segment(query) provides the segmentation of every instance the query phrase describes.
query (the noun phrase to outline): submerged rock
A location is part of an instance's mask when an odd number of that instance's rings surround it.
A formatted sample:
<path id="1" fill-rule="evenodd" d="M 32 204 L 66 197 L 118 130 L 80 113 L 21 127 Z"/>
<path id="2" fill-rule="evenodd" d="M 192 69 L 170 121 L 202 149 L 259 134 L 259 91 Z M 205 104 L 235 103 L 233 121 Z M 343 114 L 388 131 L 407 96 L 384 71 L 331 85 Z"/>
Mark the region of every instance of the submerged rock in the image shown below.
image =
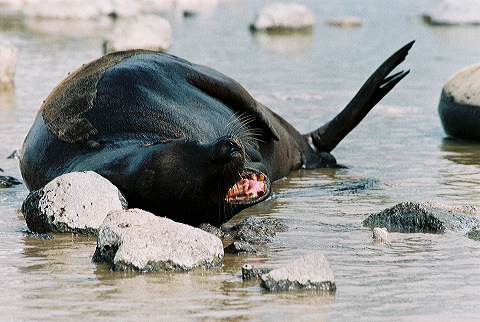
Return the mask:
<path id="1" fill-rule="evenodd" d="M 271 271 L 261 276 L 262 281 L 260 285 L 269 291 L 285 291 L 301 289 L 306 290 L 312 290 L 335 291 L 336 287 L 334 280 L 334 275 L 330 268 L 329 264 L 325 257 L 320 252 L 313 252 L 295 261 L 289 265 Z"/>
<path id="2" fill-rule="evenodd" d="M 453 208 L 431 203 L 423 203 L 405 202 L 376 214 L 372 214 L 363 221 L 363 225 L 370 227 L 375 227 L 380 226 L 392 230 L 402 232 L 442 233 L 449 231 L 459 231 L 471 228 L 480 223 L 477 218 L 469 214 L 458 212 L 459 208 Z"/>
<path id="3" fill-rule="evenodd" d="M 56 178 L 38 190 L 30 192 L 22 206 L 22 211 L 28 227 L 31 231 L 43 234 L 48 232 L 63 233 L 71 233 L 91 235 L 95 235 L 106 216 L 112 210 L 127 208 L 126 200 L 121 193 L 111 182 L 94 172 L 86 171 L 65 174 Z"/>
<path id="4" fill-rule="evenodd" d="M 480 241 L 480 225 L 479 225 L 475 227 L 474 227 L 467 233 L 467 237 L 468 237 L 474 240 L 479 241 Z"/>
<path id="5" fill-rule="evenodd" d="M 15 71 L 19 53 L 18 49 L 12 45 L 0 44 L 0 89 L 4 89 L 13 87 Z"/>
<path id="6" fill-rule="evenodd" d="M 441 0 L 433 10 L 423 16 L 423 22 L 434 25 L 448 25 L 471 24 L 480 24 L 480 1 L 476 0 Z"/>
<path id="7" fill-rule="evenodd" d="M 336 19 L 328 21 L 327 20 L 327 24 L 331 26 L 338 27 L 346 28 L 359 27 L 363 25 L 364 23 L 363 19 L 356 17 L 344 17 Z"/>
<path id="8" fill-rule="evenodd" d="M 177 270 L 187 271 L 197 267 L 212 268 L 222 265 L 224 255 L 222 242 L 219 238 L 198 228 L 176 222 L 164 217 L 159 217 L 139 209 L 129 209 L 131 210 L 114 211 L 108 214 L 100 228 L 97 239 L 97 247 L 93 256 L 93 262 L 108 262 L 114 270 L 135 270 L 143 272 L 154 271 Z"/>
<path id="9" fill-rule="evenodd" d="M 241 241 L 257 244 L 262 244 L 267 243 L 272 241 L 278 231 L 287 231 L 287 226 L 277 220 L 267 219 L 262 219 L 255 217 L 248 217 L 248 218 L 237 224 L 230 229 L 236 230 L 236 238 Z"/>
<path id="10" fill-rule="evenodd" d="M 227 253 L 239 254 L 237 253 L 256 253 L 257 251 L 250 243 L 243 241 L 234 241 L 223 250 Z"/>
<path id="11" fill-rule="evenodd" d="M 245 280 L 249 280 L 260 279 L 262 275 L 267 273 L 271 271 L 271 269 L 265 268 L 257 268 L 253 266 L 250 264 L 244 264 L 242 267 L 242 280 L 247 281 Z"/>
<path id="12" fill-rule="evenodd" d="M 438 107 L 438 110 L 443 127 L 447 135 L 458 138 L 467 139 L 480 140 L 480 63 L 469 66 L 459 71 L 449 78 L 443 87 Z"/>
<path id="13" fill-rule="evenodd" d="M 16 185 L 19 185 L 23 183 L 19 180 L 13 177 L 9 176 L 0 176 L 0 188 L 10 188 Z"/>
<path id="14" fill-rule="evenodd" d="M 274 31 L 280 31 L 311 30 L 315 22 L 315 17 L 311 10 L 302 5 L 293 2 L 285 3 L 277 2 L 279 3 L 271 3 L 266 5 L 260 9 L 250 27 L 251 30 L 255 31 L 259 30 Z"/>
<path id="15" fill-rule="evenodd" d="M 103 52 L 106 54 L 116 51 L 120 51 L 140 48 L 143 49 L 158 51 L 165 51 L 171 46 L 172 40 L 172 29 L 169 21 L 161 17 L 154 15 L 142 15 L 139 16 L 118 20 L 112 33 L 107 36 L 103 44 Z"/>

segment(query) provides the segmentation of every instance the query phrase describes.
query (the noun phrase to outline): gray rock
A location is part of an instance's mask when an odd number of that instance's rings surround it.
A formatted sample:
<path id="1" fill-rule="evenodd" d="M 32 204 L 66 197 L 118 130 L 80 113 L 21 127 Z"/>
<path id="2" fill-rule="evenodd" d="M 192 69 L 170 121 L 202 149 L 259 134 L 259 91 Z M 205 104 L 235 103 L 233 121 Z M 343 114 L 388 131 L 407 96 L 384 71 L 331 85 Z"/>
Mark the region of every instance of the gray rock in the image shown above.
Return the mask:
<path id="1" fill-rule="evenodd" d="M 275 236 L 278 231 L 287 231 L 287 226 L 277 220 L 271 219 L 260 219 L 256 217 L 249 217 L 244 220 L 231 228 L 233 230 L 237 230 L 236 237 L 238 240 L 247 242 L 255 244 L 261 244 L 271 242 Z"/>
<path id="2" fill-rule="evenodd" d="M 459 71 L 449 78 L 443 87 L 438 107 L 439 115 L 444 129 L 447 135 L 462 139 L 480 140 L 480 63 L 478 63 L 467 67 Z"/>
<path id="3" fill-rule="evenodd" d="M 94 235 L 108 213 L 112 210 L 123 209 L 127 207 L 125 199 L 121 193 L 111 182 L 94 172 L 88 171 L 65 174 L 56 178 L 38 190 L 30 192 L 22 206 L 22 211 L 28 227 L 31 231 L 43 234 L 48 232 L 61 233 L 70 233 Z"/>
<path id="4" fill-rule="evenodd" d="M 224 253 L 222 243 L 219 238 L 198 228 L 175 222 L 167 218 L 156 216 L 148 212 L 138 209 L 131 209 L 122 211 L 113 211 L 108 214 L 100 228 L 97 239 L 97 247 L 93 256 L 93 262 L 105 262 L 110 264 L 113 270 L 134 270 L 142 272 L 172 270 L 190 270 L 196 267 L 213 268 L 222 265 Z"/>
<path id="5" fill-rule="evenodd" d="M 224 232 L 224 231 L 219 228 L 212 225 L 208 223 L 203 223 L 199 225 L 199 228 L 204 231 L 212 234 L 222 239 L 230 236 Z"/>
<path id="6" fill-rule="evenodd" d="M 13 186 L 22 184 L 22 182 L 15 178 L 10 176 L 0 176 L 0 188 L 8 188 L 13 187 Z"/>
<path id="7" fill-rule="evenodd" d="M 257 268 L 253 266 L 250 264 L 244 264 L 242 267 L 242 280 L 246 281 L 249 280 L 260 279 L 262 275 L 267 273 L 271 271 L 271 269 L 265 268 Z"/>
<path id="8" fill-rule="evenodd" d="M 480 224 L 479 226 L 473 227 L 467 234 L 468 237 L 474 240 L 479 241 L 480 241 Z"/>
<path id="9" fill-rule="evenodd" d="M 234 241 L 223 250 L 227 253 L 232 253 L 236 254 L 241 253 L 256 253 L 257 251 L 250 243 L 243 241 Z"/>
<path id="10" fill-rule="evenodd" d="M 330 268 L 329 264 L 325 257 L 320 252 L 313 252 L 282 268 L 275 269 L 261 276 L 262 281 L 260 285 L 269 291 L 285 291 L 302 289 L 303 290 L 319 290 L 333 292 L 337 289 L 334 280 L 334 275 Z"/>
<path id="11" fill-rule="evenodd" d="M 449 230 L 458 231 L 469 229 L 480 223 L 478 219 L 469 214 L 459 212 L 460 208 L 447 207 L 439 204 L 423 203 L 405 202 L 376 214 L 372 214 L 363 221 L 363 225 L 370 227 L 377 227 L 375 226 L 386 227 L 389 231 L 410 232 L 435 233 L 443 233 Z"/>

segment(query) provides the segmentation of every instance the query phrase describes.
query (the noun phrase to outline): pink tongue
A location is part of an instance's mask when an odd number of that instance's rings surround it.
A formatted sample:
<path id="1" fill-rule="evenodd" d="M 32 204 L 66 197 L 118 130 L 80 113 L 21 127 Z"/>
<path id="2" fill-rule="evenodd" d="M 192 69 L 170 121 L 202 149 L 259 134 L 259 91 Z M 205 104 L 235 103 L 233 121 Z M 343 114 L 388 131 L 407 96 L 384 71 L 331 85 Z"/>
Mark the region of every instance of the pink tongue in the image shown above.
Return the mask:
<path id="1" fill-rule="evenodd" d="M 244 178 L 238 182 L 231 188 L 227 194 L 230 198 L 237 199 L 235 198 L 250 197 L 256 197 L 263 194 L 265 189 L 265 181 L 257 181 L 257 176 L 253 175 L 251 179 L 249 178 Z"/>
<path id="2" fill-rule="evenodd" d="M 246 188 L 246 192 L 244 192 L 248 195 L 252 194 L 256 195 L 258 191 L 263 191 L 264 183 L 265 182 L 253 180 L 247 179 L 245 180 L 247 181 L 245 184 Z"/>

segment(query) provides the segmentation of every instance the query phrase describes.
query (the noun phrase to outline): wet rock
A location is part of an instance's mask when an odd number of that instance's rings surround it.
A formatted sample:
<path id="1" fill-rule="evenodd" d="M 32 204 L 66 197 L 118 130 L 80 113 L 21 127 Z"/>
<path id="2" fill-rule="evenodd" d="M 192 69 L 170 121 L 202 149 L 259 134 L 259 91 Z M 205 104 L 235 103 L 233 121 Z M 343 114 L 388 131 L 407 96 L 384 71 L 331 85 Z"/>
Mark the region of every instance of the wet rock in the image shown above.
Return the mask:
<path id="1" fill-rule="evenodd" d="M 479 225 L 475 227 L 474 227 L 467 233 L 467 237 L 468 237 L 474 240 L 479 241 L 480 241 L 480 225 Z"/>
<path id="2" fill-rule="evenodd" d="M 4 44 L 0 44 L 0 89 L 5 89 L 13 87 L 16 64 L 18 59 L 19 51 L 15 46 L 11 45 Z"/>
<path id="3" fill-rule="evenodd" d="M 196 267 L 212 268 L 222 265 L 224 253 L 221 240 L 211 234 L 191 226 L 175 222 L 167 218 L 156 216 L 148 212 L 138 209 L 113 211 L 108 214 L 100 228 L 97 239 L 97 247 L 93 256 L 93 262 L 108 262 L 114 270 L 135 270 L 144 272 L 153 271 L 176 270 L 190 270 Z"/>
<path id="4" fill-rule="evenodd" d="M 228 246 L 223 250 L 227 253 L 239 254 L 237 253 L 256 253 L 257 251 L 250 243 L 243 241 L 234 241 Z"/>
<path id="5" fill-rule="evenodd" d="M 388 242 L 388 230 L 385 228 L 383 228 L 375 227 L 372 232 L 373 232 L 373 239 L 378 242 L 384 243 Z"/>
<path id="6" fill-rule="evenodd" d="M 63 233 L 70 233 L 94 235 L 110 210 L 123 209 L 127 207 L 126 200 L 118 189 L 106 179 L 94 172 L 87 171 L 66 174 L 56 178 L 40 189 L 30 192 L 22 206 L 22 211 L 28 227 L 31 231 L 43 234 L 48 232 Z"/>
<path id="7" fill-rule="evenodd" d="M 458 138 L 467 139 L 480 140 L 480 63 L 478 63 L 467 67 L 459 71 L 450 77 L 444 85 L 442 91 L 438 107 L 438 110 L 443 127 L 447 135 Z"/>
<path id="8" fill-rule="evenodd" d="M 172 38 L 172 29 L 169 21 L 161 17 L 154 15 L 143 15 L 124 19 L 118 20 L 116 26 L 111 34 L 107 36 L 103 44 L 103 50 L 104 54 L 110 53 L 115 51 L 119 51 L 139 48 L 143 49 L 159 51 L 165 51 L 171 46 Z"/>
<path id="9" fill-rule="evenodd" d="M 19 180 L 13 177 L 9 176 L 0 176 L 0 188 L 10 188 L 16 185 L 19 185 L 23 183 Z"/>
<path id="10" fill-rule="evenodd" d="M 315 22 L 315 17 L 311 10 L 302 5 L 293 2 L 285 3 L 277 2 L 279 3 L 271 3 L 266 5 L 260 9 L 250 27 L 252 31 L 266 30 L 267 31 L 287 31 L 304 30 L 311 31 Z"/>
<path id="11" fill-rule="evenodd" d="M 361 18 L 355 17 L 342 17 L 344 18 L 340 18 L 333 20 L 327 21 L 327 24 L 331 26 L 338 27 L 347 28 L 358 27 L 363 26 L 364 22 Z"/>
<path id="12" fill-rule="evenodd" d="M 247 242 L 255 244 L 262 244 L 267 243 L 272 241 L 278 231 L 285 231 L 288 229 L 286 225 L 282 223 L 277 220 L 265 219 L 260 219 L 256 217 L 248 217 L 248 218 L 239 223 L 231 228 L 232 230 L 236 230 L 236 237 L 238 240 Z"/>
<path id="13" fill-rule="evenodd" d="M 19 150 L 15 150 L 6 158 L 9 159 L 17 159 L 17 161 L 20 157 L 20 152 Z"/>
<path id="14" fill-rule="evenodd" d="M 372 214 L 363 221 L 363 225 L 371 227 L 381 226 L 386 227 L 389 231 L 410 232 L 435 233 L 443 233 L 450 230 L 459 231 L 471 228 L 479 223 L 478 219 L 472 215 L 452 210 L 457 208 L 446 207 L 438 204 L 428 203 L 423 203 L 405 202 L 376 214 Z"/>
<path id="15" fill-rule="evenodd" d="M 223 230 L 208 223 L 203 223 L 199 225 L 199 228 L 204 231 L 212 234 L 222 239 L 226 237 L 229 237 Z"/>
<path id="16" fill-rule="evenodd" d="M 475 24 L 480 24 L 480 1 L 476 0 L 441 0 L 435 8 L 428 13 L 422 16 L 425 23 L 435 25 L 450 25 Z"/>
<path id="17" fill-rule="evenodd" d="M 262 281 L 261 286 L 270 291 L 285 291 L 302 289 L 303 290 L 312 290 L 335 291 L 336 287 L 334 280 L 334 275 L 330 268 L 329 264 L 325 257 L 320 252 L 314 252 L 300 258 L 289 265 L 273 270 L 261 276 Z"/>
<path id="18" fill-rule="evenodd" d="M 267 273 L 271 271 L 271 269 L 263 268 L 257 268 L 253 266 L 250 264 L 244 264 L 242 267 L 242 280 L 246 281 L 249 280 L 260 279 L 262 275 Z"/>

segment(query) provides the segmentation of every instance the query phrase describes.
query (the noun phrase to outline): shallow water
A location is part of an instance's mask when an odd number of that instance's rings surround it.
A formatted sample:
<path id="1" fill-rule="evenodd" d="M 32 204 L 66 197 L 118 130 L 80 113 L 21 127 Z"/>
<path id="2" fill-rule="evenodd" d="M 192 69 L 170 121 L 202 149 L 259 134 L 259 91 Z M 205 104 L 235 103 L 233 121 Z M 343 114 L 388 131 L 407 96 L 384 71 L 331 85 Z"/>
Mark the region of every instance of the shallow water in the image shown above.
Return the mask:
<path id="1" fill-rule="evenodd" d="M 480 319 L 479 285 L 480 243 L 464 237 L 464 232 L 440 234 L 413 234 L 391 233 L 387 245 L 372 242 L 370 229 L 362 227 L 361 222 L 368 215 L 404 201 L 435 201 L 454 206 L 480 205 L 480 144 L 446 141 L 437 113 L 437 105 L 441 88 L 448 77 L 461 68 L 479 61 L 480 54 L 480 27 L 430 27 L 421 23 L 419 15 L 434 7 L 435 0 L 396 1 L 388 0 L 301 1 L 315 12 L 318 23 L 311 35 L 270 36 L 249 34 L 248 25 L 264 0 L 232 0 L 212 11 L 187 19 L 176 13 L 166 15 L 173 27 L 175 41 L 169 53 L 213 67 L 239 81 L 257 98 L 304 132 L 312 130 L 331 118 L 343 107 L 380 63 L 398 48 L 415 38 L 416 43 L 402 66 L 412 71 L 333 152 L 339 162 L 348 168 L 297 172 L 274 184 L 274 194 L 268 201 L 244 211 L 234 221 L 249 215 L 280 219 L 290 227 L 254 255 L 226 255 L 224 267 L 218 270 L 183 273 L 138 274 L 109 271 L 107 266 L 90 263 L 96 244 L 96 239 L 67 235 L 44 241 L 30 235 L 19 210 L 27 192 L 24 185 L 0 191 L 0 319 L 24 320 L 37 319 L 106 319 L 144 320 L 148 319 L 317 320 L 455 320 Z M 102 38 L 112 28 L 108 21 L 96 22 L 54 23 L 43 21 L 16 21 L 3 17 L 0 21 L 0 41 L 9 40 L 21 49 L 13 92 L 1 92 L 0 97 L 0 166 L 5 174 L 20 178 L 17 160 L 5 158 L 20 147 L 42 101 L 68 73 L 100 55 Z M 246 262 L 261 267 L 277 267 L 310 251 L 321 250 L 330 261 L 338 291 L 333 295 L 300 292 L 273 294 L 264 291 L 255 283 L 242 283 L 241 266 Z M 343 29 L 324 25 L 327 20 L 350 15 L 362 17 L 366 22 L 361 28 Z"/>

